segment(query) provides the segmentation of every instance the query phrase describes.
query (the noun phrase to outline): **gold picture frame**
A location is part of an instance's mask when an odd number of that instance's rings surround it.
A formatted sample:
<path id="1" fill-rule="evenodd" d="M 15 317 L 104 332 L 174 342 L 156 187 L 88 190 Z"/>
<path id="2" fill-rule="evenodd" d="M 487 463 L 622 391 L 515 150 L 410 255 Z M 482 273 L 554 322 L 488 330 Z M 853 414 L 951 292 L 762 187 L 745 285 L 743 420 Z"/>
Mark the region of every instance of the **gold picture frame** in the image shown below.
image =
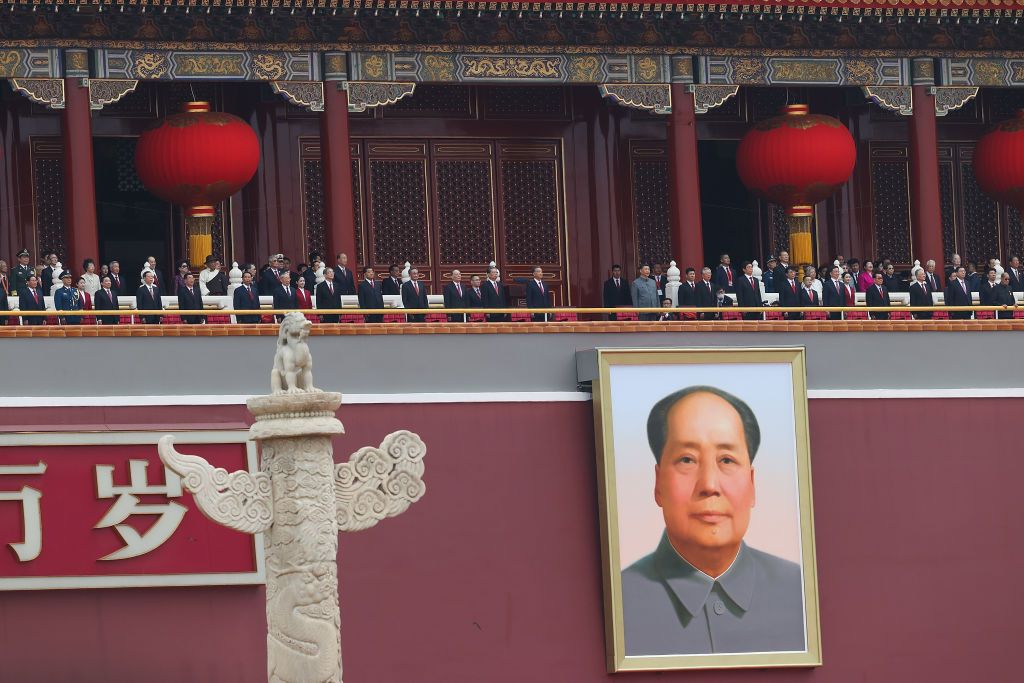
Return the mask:
<path id="1" fill-rule="evenodd" d="M 593 387 L 603 567 L 607 667 L 609 672 L 715 668 L 741 668 L 818 666 L 822 664 L 811 484 L 805 358 L 804 348 L 750 348 L 738 349 L 597 349 L 598 372 Z M 636 547 L 635 539 L 623 537 L 622 514 L 633 515 L 629 507 L 642 507 L 645 494 L 658 517 L 662 516 L 649 489 L 630 483 L 637 471 L 625 475 L 616 470 L 626 462 L 635 462 L 641 449 L 650 459 L 653 449 L 641 438 L 644 447 L 634 446 L 639 415 L 646 425 L 651 403 L 692 385 L 713 386 L 745 402 L 753 400 L 773 407 L 761 412 L 786 416 L 765 425 L 756 408 L 750 408 L 762 431 L 773 444 L 784 444 L 758 462 L 784 451 L 790 459 L 778 458 L 772 480 L 785 482 L 772 502 L 772 490 L 767 491 L 769 512 L 781 509 L 789 523 L 760 527 L 774 529 L 788 543 L 790 562 L 758 550 L 747 552 L 749 534 L 743 530 L 743 550 L 733 559 L 765 557 L 791 568 L 799 564 L 799 585 L 789 580 L 789 597 L 802 596 L 803 649 L 749 651 L 729 649 L 729 645 L 711 645 L 711 652 L 645 652 L 636 624 L 645 620 L 647 602 L 637 599 L 632 613 L 633 639 L 627 652 L 623 588 L 624 569 L 634 569 L 622 554 L 623 540 Z M 665 595 L 668 622 L 652 617 L 644 627 L 661 636 L 665 622 L 679 628 L 684 640 L 689 639 L 688 625 L 704 626 L 668 590 L 667 578 L 662 591 L 650 595 Z M 698 578 L 718 588 L 717 580 L 691 566 L 677 550 L 671 557 Z M 739 630 L 752 626 L 741 621 L 753 614 L 736 604 L 727 615 L 740 620 Z M 662 543 L 642 561 L 675 548 L 663 527 Z M 619 439 L 632 438 L 622 450 L 632 453 L 616 458 L 616 426 L 620 428 Z M 634 581 L 657 581 L 656 571 L 639 580 L 630 575 L 630 595 L 635 596 Z M 792 390 L 791 404 L 779 395 L 788 379 Z M 751 497 L 755 481 L 753 457 L 748 465 Z M 792 626 L 799 609 L 790 603 L 787 623 Z M 710 593 L 702 618 L 713 619 Z M 619 473 L 631 492 L 620 496 Z M 723 614 L 723 600 L 714 601 L 714 614 Z M 748 517 L 755 521 L 758 512 L 751 501 Z M 775 614 L 762 612 L 758 619 L 771 621 Z M 730 378 L 723 385 L 707 378 Z M 649 520 L 653 511 L 642 509 L 643 518 Z M 645 522 L 644 533 L 650 535 L 650 524 Z M 734 564 L 717 578 L 727 577 Z M 708 620 L 706 630 L 713 633 L 712 622 Z M 758 488 L 757 504 L 764 498 Z M 657 476 L 651 466 L 650 481 Z M 673 623 L 673 614 L 683 615 Z"/>

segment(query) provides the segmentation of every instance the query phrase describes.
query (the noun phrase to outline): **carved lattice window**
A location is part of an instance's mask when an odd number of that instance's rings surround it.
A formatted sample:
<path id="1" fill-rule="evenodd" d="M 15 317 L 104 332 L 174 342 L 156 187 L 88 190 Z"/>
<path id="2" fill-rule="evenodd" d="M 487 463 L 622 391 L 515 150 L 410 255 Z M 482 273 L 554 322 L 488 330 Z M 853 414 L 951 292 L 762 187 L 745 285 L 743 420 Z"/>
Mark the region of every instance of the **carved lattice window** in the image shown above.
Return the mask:
<path id="1" fill-rule="evenodd" d="M 62 157 L 63 149 L 59 142 L 51 141 L 34 140 L 32 149 L 33 181 L 36 236 L 37 251 L 32 254 L 36 256 L 46 250 L 55 250 L 63 259 L 67 259 L 64 196 L 64 173 Z"/>
<path id="2" fill-rule="evenodd" d="M 360 158 L 353 158 L 351 162 L 353 209 L 354 216 L 353 216 L 357 255 L 356 254 L 356 264 L 364 264 L 363 229 L 363 205 Z"/>
<path id="3" fill-rule="evenodd" d="M 384 118 L 433 117 L 458 118 L 469 118 L 475 115 L 472 98 L 473 92 L 470 86 L 458 84 L 418 84 L 412 96 L 404 98 L 393 104 L 383 108 Z"/>
<path id="4" fill-rule="evenodd" d="M 973 164 L 961 160 L 960 169 L 965 250 L 964 259 L 975 263 L 986 262 L 990 258 L 1000 255 L 999 224 L 999 210 L 997 204 L 981 192 L 973 172 Z"/>
<path id="5" fill-rule="evenodd" d="M 1013 256 L 1020 256 L 1024 255 L 1024 223 L 1018 210 L 1012 207 L 1007 207 L 1007 242 L 1005 254 L 1007 264 Z"/>
<path id="6" fill-rule="evenodd" d="M 318 158 L 305 158 L 302 162 L 302 194 L 304 207 L 306 236 L 306 253 L 317 251 L 323 254 L 326 249 L 324 187 L 322 160 Z M 327 262 L 334 263 L 326 255 Z"/>
<path id="7" fill-rule="evenodd" d="M 907 265 L 911 263 L 909 187 L 909 172 L 905 147 L 872 149 L 871 176 L 872 204 L 876 257 L 880 259 L 888 258 L 897 264 Z"/>
<path id="8" fill-rule="evenodd" d="M 435 167 L 438 232 L 441 264 L 488 263 L 494 256 L 492 187 L 491 182 L 491 162 L 486 160 L 438 160 Z"/>
<path id="9" fill-rule="evenodd" d="M 633 159 L 633 215 L 637 244 L 638 263 L 666 263 L 671 260 L 669 183 L 668 178 L 668 161 L 664 159 Z"/>
<path id="10" fill-rule="evenodd" d="M 558 178 L 555 162 L 546 160 L 503 160 L 502 165 L 502 201 L 505 235 L 505 263 L 522 265 L 541 264 L 555 264 L 559 262 Z"/>
<path id="11" fill-rule="evenodd" d="M 531 118 L 562 119 L 566 117 L 568 110 L 566 96 L 566 89 L 560 86 L 496 86 L 486 89 L 486 118 L 498 119 L 505 118 Z"/>
<path id="12" fill-rule="evenodd" d="M 370 207 L 370 217 L 374 238 L 374 263 L 402 263 L 408 261 L 421 264 L 429 262 L 427 238 L 427 211 L 425 165 L 424 161 L 371 159 L 369 163 Z"/>
<path id="13" fill-rule="evenodd" d="M 953 175 L 954 171 L 953 163 L 944 162 L 939 164 L 940 198 L 940 206 L 943 236 L 943 257 L 945 263 L 951 263 L 953 253 L 958 252 L 956 223 Z"/>

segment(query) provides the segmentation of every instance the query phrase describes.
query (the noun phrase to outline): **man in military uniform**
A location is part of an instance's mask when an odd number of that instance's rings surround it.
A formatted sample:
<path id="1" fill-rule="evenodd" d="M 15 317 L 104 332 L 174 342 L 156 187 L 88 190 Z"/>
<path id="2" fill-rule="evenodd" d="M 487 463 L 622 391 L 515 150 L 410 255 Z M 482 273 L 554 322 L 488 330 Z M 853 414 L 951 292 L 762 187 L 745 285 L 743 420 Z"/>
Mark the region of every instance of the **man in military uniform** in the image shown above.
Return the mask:
<path id="1" fill-rule="evenodd" d="M 53 303 L 55 311 L 79 311 L 83 310 L 83 303 L 79 291 L 72 284 L 73 277 L 71 271 L 65 270 L 61 275 L 62 286 L 55 291 L 53 298 Z M 81 323 L 81 317 L 77 316 L 61 316 L 59 319 L 61 324 L 72 325 L 77 325 Z"/>
<path id="2" fill-rule="evenodd" d="M 34 274 L 33 268 L 29 265 L 30 259 L 30 252 L 26 249 L 22 249 L 17 255 L 18 262 L 13 271 L 11 285 L 11 291 L 18 293 L 27 286 L 29 276 Z"/>

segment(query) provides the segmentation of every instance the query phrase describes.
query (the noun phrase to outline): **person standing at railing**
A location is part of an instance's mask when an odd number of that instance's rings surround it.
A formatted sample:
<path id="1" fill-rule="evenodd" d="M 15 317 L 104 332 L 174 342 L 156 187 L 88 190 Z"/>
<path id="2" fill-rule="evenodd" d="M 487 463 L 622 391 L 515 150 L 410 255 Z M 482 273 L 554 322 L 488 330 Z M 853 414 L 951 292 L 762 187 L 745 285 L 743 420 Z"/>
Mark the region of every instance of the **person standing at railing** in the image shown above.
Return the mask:
<path id="1" fill-rule="evenodd" d="M 185 274 L 177 293 L 178 306 L 179 310 L 203 310 L 204 306 L 200 290 L 196 285 L 194 273 L 189 272 Z M 181 318 L 183 323 L 188 324 L 204 324 L 206 321 L 206 315 L 186 315 Z"/>
<path id="2" fill-rule="evenodd" d="M 611 277 L 603 283 L 603 296 L 602 300 L 604 308 L 627 307 L 632 307 L 632 300 L 630 292 L 630 286 L 623 277 L 621 265 L 617 264 L 613 264 L 611 271 Z M 616 320 L 616 314 L 609 314 L 609 320 Z"/>
<path id="3" fill-rule="evenodd" d="M 128 293 L 127 284 L 121 275 L 119 262 L 115 260 L 112 260 L 109 265 L 109 273 L 112 283 L 112 288 L 117 295 L 124 295 Z"/>
<path id="4" fill-rule="evenodd" d="M 697 285 L 696 304 L 698 308 L 711 308 L 715 307 L 716 293 L 717 288 L 712 281 L 713 274 L 711 268 L 705 266 L 701 272 L 702 279 Z M 701 319 L 706 320 L 711 320 L 715 318 L 714 314 L 708 313 L 701 314 Z"/>
<path id="5" fill-rule="evenodd" d="M 534 309 L 543 309 L 550 308 L 552 304 L 551 301 L 548 288 L 544 285 L 542 268 L 536 266 L 533 270 L 533 279 L 526 281 L 526 300 L 527 308 Z M 532 314 L 532 322 L 546 322 L 548 319 L 548 314 Z"/>
<path id="6" fill-rule="evenodd" d="M 808 307 L 821 306 L 821 298 L 814 286 L 816 279 L 809 275 L 804 277 L 802 290 L 800 290 L 798 304 L 802 307 Z M 812 315 L 821 315 L 816 313 Z"/>
<path id="7" fill-rule="evenodd" d="M 970 291 L 967 285 L 966 278 L 966 269 L 961 266 L 952 272 L 944 294 L 944 304 L 947 306 L 971 306 L 973 303 Z M 972 315 L 970 311 L 956 311 L 949 314 L 950 319 L 970 319 Z"/>
<path id="8" fill-rule="evenodd" d="M 278 277 L 280 284 L 273 290 L 273 308 L 280 310 L 291 310 L 296 308 L 296 291 L 291 281 L 291 273 L 287 270 L 282 270 Z M 283 313 L 276 316 L 277 322 L 281 322 L 284 318 Z"/>
<path id="9" fill-rule="evenodd" d="M 830 278 L 823 285 L 823 303 L 825 307 L 841 307 L 845 305 L 845 288 L 840 278 L 840 267 L 834 264 L 829 271 Z M 838 312 L 830 312 L 827 317 L 831 320 L 838 320 L 842 319 L 842 313 Z"/>
<path id="10" fill-rule="evenodd" d="M 31 311 L 45 311 L 45 303 L 43 291 L 38 287 L 38 277 L 33 273 L 28 277 L 26 286 L 21 289 L 19 293 L 19 309 L 26 312 Z M 46 324 L 46 318 L 43 316 L 27 316 L 22 319 L 24 325 L 42 325 Z"/>
<path id="11" fill-rule="evenodd" d="M 909 286 L 910 300 L 911 307 L 924 306 L 931 306 L 934 304 L 932 294 L 926 278 L 927 275 L 925 270 L 921 269 L 916 271 L 915 276 L 915 281 Z M 932 312 L 929 311 L 913 312 L 914 319 L 926 320 L 932 318 Z"/>
<path id="12" fill-rule="evenodd" d="M 466 295 L 467 308 L 483 308 L 482 282 L 480 275 L 472 275 L 470 282 L 470 287 Z"/>
<path id="13" fill-rule="evenodd" d="M 1001 277 L 1001 281 L 996 287 L 992 305 L 1015 306 L 1015 301 L 1014 295 L 1010 287 L 1010 277 L 1008 273 L 1004 272 Z M 1003 319 L 1013 319 L 1014 310 L 998 311 L 998 318 Z"/>
<path id="14" fill-rule="evenodd" d="M 696 270 L 691 267 L 686 269 L 685 275 L 685 279 L 680 285 L 677 291 L 678 306 L 682 308 L 694 308 L 698 306 L 698 293 L 696 281 Z M 692 313 L 683 313 L 679 316 L 684 320 L 692 320 L 696 319 L 696 314 Z"/>
<path id="15" fill-rule="evenodd" d="M 661 304 L 657 292 L 657 288 L 653 278 L 650 277 L 651 271 L 650 266 L 645 264 L 641 267 L 639 276 L 633 282 L 631 288 L 631 297 L 635 308 L 659 308 Z M 639 314 L 639 320 L 656 320 L 658 314 L 645 314 Z"/>
<path id="16" fill-rule="evenodd" d="M 426 286 L 420 282 L 420 276 L 418 268 L 412 267 L 409 271 L 410 281 L 403 283 L 401 291 L 403 307 L 408 310 L 425 310 L 429 308 Z M 425 316 L 422 314 L 410 314 L 406 316 L 408 322 L 415 323 L 420 323 L 425 321 Z"/>
<path id="17" fill-rule="evenodd" d="M 317 308 L 326 309 L 339 309 L 342 307 L 341 292 L 336 279 L 335 270 L 329 266 L 324 269 L 324 281 L 318 284 L 315 291 Z M 338 323 L 340 318 L 338 314 L 321 315 L 321 321 L 327 323 Z"/>
<path id="18" fill-rule="evenodd" d="M 495 266 L 488 269 L 488 281 L 482 285 L 482 297 L 484 307 L 489 309 L 500 308 L 506 308 L 508 304 L 505 289 L 498 279 L 499 271 Z M 510 320 L 509 314 L 487 314 L 487 322 L 505 322 Z"/>
<path id="19" fill-rule="evenodd" d="M 233 303 L 232 308 L 236 310 L 247 310 L 260 311 L 260 306 L 259 295 L 253 283 L 253 274 L 251 270 L 247 269 L 242 273 L 242 283 L 233 291 Z M 259 324 L 261 321 L 261 315 L 236 315 L 236 321 L 241 324 Z"/>
<path id="20" fill-rule="evenodd" d="M 373 267 L 365 266 L 363 269 L 363 278 L 359 284 L 357 294 L 359 307 L 365 309 L 384 309 L 384 303 L 381 284 L 376 281 Z M 378 323 L 383 321 L 383 314 L 372 314 L 364 316 L 365 322 L 372 323 Z"/>
<path id="21" fill-rule="evenodd" d="M 865 291 L 866 302 L 868 307 L 889 307 L 891 304 L 889 293 L 884 284 L 884 276 L 882 272 L 878 271 L 874 273 L 874 284 Z M 888 320 L 891 315 L 887 312 L 873 312 L 869 315 L 872 319 L 883 320 Z"/>
<path id="22" fill-rule="evenodd" d="M 736 281 L 735 290 L 737 298 L 737 303 L 739 307 L 762 307 L 762 302 L 760 292 L 760 284 L 757 278 L 753 276 L 753 266 L 751 262 L 744 262 L 742 266 L 743 275 Z M 744 320 L 762 320 L 762 315 L 755 312 L 748 312 L 743 314 Z"/>
<path id="23" fill-rule="evenodd" d="M 106 275 L 101 280 L 101 288 L 96 294 L 94 298 L 95 309 L 106 311 L 119 311 L 118 293 L 113 289 L 111 275 Z M 102 325 L 120 324 L 120 314 L 116 315 L 97 315 L 97 322 Z"/>
<path id="24" fill-rule="evenodd" d="M 786 268 L 784 274 L 784 278 L 779 281 L 776 286 L 779 298 L 779 306 L 785 308 L 792 308 L 800 306 L 800 288 L 796 281 L 796 270 L 791 266 Z M 791 320 L 800 320 L 803 316 L 798 312 L 786 312 L 786 319 Z"/>
<path id="25" fill-rule="evenodd" d="M 926 262 L 925 269 L 926 279 L 930 292 L 934 293 L 943 291 L 942 281 L 938 273 L 935 272 L 936 264 L 934 260 L 929 260 Z"/>
<path id="26" fill-rule="evenodd" d="M 984 283 L 980 286 L 978 291 L 979 295 L 979 303 L 983 306 L 987 306 L 1000 305 L 995 303 L 996 291 L 1000 284 L 997 280 L 997 270 L 993 267 L 988 267 L 986 275 L 988 275 Z"/>
<path id="27" fill-rule="evenodd" d="M 137 310 L 141 311 L 152 310 L 162 310 L 161 292 L 155 283 L 155 275 L 153 270 L 146 270 L 144 273 L 144 282 L 138 289 L 136 293 L 136 298 Z M 142 316 L 141 319 L 144 324 L 161 324 L 161 316 Z"/>
<path id="28" fill-rule="evenodd" d="M 71 271 L 66 270 L 61 273 L 60 278 L 62 286 L 56 290 L 53 296 L 53 301 L 54 309 L 59 312 L 72 311 L 79 311 L 83 310 L 83 303 L 79 292 L 72 284 L 73 277 Z M 79 325 L 82 321 L 81 316 L 60 316 L 58 319 L 61 325 Z"/>
<path id="29" fill-rule="evenodd" d="M 343 253 L 336 254 L 335 283 L 339 290 L 341 295 L 355 295 L 356 291 L 354 273 L 347 267 L 348 259 L 347 254 Z"/>
<path id="30" fill-rule="evenodd" d="M 443 301 L 445 309 L 460 308 L 465 308 L 469 307 L 467 293 L 467 289 L 462 283 L 462 279 L 461 272 L 456 269 L 451 272 L 451 282 L 446 285 L 443 290 Z M 466 314 L 449 314 L 447 318 L 449 322 L 466 322 Z"/>
<path id="31" fill-rule="evenodd" d="M 736 275 L 731 266 L 731 259 L 728 253 L 723 253 L 720 257 L 720 264 L 716 267 L 712 281 L 715 286 L 723 288 L 728 293 L 734 292 Z"/>

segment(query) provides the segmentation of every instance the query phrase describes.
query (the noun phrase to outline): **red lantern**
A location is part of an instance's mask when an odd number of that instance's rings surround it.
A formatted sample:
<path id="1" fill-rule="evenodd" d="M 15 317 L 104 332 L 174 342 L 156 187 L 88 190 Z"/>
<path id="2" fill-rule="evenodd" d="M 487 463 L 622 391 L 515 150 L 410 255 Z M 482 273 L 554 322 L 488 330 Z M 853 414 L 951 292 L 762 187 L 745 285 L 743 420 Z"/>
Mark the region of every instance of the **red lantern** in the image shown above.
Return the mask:
<path id="1" fill-rule="evenodd" d="M 253 177 L 259 165 L 259 143 L 253 129 L 239 118 L 230 114 L 211 111 L 208 102 L 188 102 L 182 112 L 167 117 L 155 127 L 144 132 L 138 142 L 135 155 L 136 170 L 141 181 L 150 192 L 185 209 L 190 261 L 199 265 L 212 250 L 212 225 L 214 217 L 214 205 L 238 191 Z"/>
<path id="2" fill-rule="evenodd" d="M 779 116 L 759 123 L 749 130 L 740 143 L 737 155 L 737 168 L 741 179 L 748 189 L 770 202 L 784 206 L 790 230 L 791 260 L 796 263 L 812 262 L 811 231 L 814 205 L 830 196 L 849 179 L 856 162 L 856 148 L 849 130 L 837 119 L 823 115 L 811 115 L 807 104 L 786 105 Z"/>
<path id="3" fill-rule="evenodd" d="M 985 134 L 977 143 L 974 154 L 973 167 L 978 184 L 983 191 L 998 201 L 1012 205 L 1024 216 L 1024 110 L 1020 110 L 1015 118 L 1001 122 Z"/>

